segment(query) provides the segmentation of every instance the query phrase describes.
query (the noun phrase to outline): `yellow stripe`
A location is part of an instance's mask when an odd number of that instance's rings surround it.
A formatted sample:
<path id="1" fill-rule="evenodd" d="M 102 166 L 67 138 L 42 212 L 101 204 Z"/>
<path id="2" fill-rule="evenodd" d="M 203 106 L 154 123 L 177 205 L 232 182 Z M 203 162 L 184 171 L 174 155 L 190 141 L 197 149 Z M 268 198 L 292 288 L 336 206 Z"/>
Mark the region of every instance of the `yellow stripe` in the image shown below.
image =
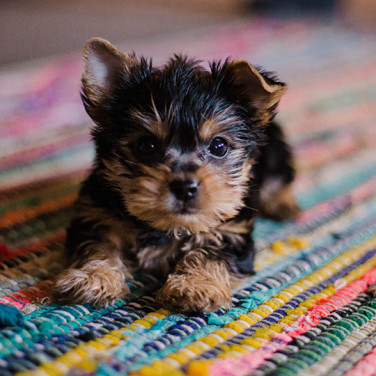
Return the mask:
<path id="1" fill-rule="evenodd" d="M 262 269 L 267 266 L 271 265 L 281 258 L 284 257 L 308 247 L 309 243 L 304 239 L 300 237 L 294 237 L 290 236 L 285 240 L 279 240 L 272 244 L 270 247 L 263 250 L 257 255 L 260 257 L 256 257 L 255 264 L 255 270 L 258 271 Z"/>
<path id="2" fill-rule="evenodd" d="M 43 364 L 34 370 L 17 373 L 16 376 L 61 376 L 66 374 L 71 369 L 76 366 L 80 367 L 86 370 L 95 370 L 98 360 L 93 359 L 96 355 L 117 345 L 122 340 L 129 338 L 130 330 L 132 330 L 137 323 L 136 328 L 144 327 L 149 328 L 170 313 L 165 310 L 161 309 L 154 312 L 147 314 L 144 318 L 137 320 L 133 323 L 116 330 L 111 331 L 107 334 L 100 338 L 86 342 L 82 342 L 77 345 L 77 347 L 58 357 L 52 361 Z"/>

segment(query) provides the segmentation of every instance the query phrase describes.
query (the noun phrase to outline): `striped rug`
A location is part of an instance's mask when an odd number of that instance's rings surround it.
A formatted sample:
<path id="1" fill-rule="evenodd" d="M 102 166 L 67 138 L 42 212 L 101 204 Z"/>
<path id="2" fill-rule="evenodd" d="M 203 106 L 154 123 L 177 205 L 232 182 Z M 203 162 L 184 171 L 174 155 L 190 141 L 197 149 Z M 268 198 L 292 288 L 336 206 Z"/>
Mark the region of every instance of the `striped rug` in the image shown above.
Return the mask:
<path id="1" fill-rule="evenodd" d="M 303 211 L 296 221 L 280 223 L 260 219 L 256 224 L 257 272 L 242 289 L 234 292 L 232 309 L 192 316 L 171 313 L 155 303 L 155 290 L 161 283 L 150 275 L 140 275 L 128 283 L 131 290 L 130 296 L 105 309 L 96 309 L 89 305 L 58 306 L 41 304 L 62 264 L 62 245 L 79 184 L 86 175 L 93 157 L 93 147 L 89 138 L 90 120 L 84 112 L 79 96 L 81 62 L 79 53 L 0 71 L 0 375 L 38 376 L 81 375 L 213 375 L 217 376 L 244 375 L 376 375 L 376 300 L 365 291 L 376 280 L 376 35 L 358 34 L 337 24 L 309 21 L 258 19 L 221 27 L 202 35 L 178 36 L 162 42 L 140 44 L 140 50 L 162 62 L 173 51 L 184 52 L 204 60 L 230 57 L 247 60 L 278 72 L 281 79 L 289 83 L 289 91 L 281 103 L 279 117 L 295 150 L 298 173 L 295 191 Z"/>

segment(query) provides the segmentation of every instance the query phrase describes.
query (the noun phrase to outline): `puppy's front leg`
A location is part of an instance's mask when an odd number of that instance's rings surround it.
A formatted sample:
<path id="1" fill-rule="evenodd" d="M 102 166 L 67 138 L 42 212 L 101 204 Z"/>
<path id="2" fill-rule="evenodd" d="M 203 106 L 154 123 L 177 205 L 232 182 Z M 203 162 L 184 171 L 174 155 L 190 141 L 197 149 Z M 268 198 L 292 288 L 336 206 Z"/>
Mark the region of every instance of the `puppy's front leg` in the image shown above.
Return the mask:
<path id="1" fill-rule="evenodd" d="M 227 263 L 223 259 L 211 257 L 208 252 L 202 249 L 197 249 L 189 252 L 178 263 L 174 272 L 168 276 L 166 283 L 158 292 L 157 299 L 163 306 L 174 311 L 193 312 L 202 312 L 215 311 L 221 306 L 231 308 L 231 277 Z"/>
<path id="2" fill-rule="evenodd" d="M 79 304 L 90 303 L 99 306 L 106 306 L 113 303 L 117 299 L 126 295 L 130 291 L 125 283 L 125 278 L 130 276 L 120 257 L 120 252 L 116 245 L 108 241 L 101 243 L 88 243 L 78 255 L 76 260 L 72 265 L 57 276 L 52 288 L 51 297 L 53 302 L 61 304 Z"/>
<path id="3" fill-rule="evenodd" d="M 128 249 L 132 246 L 128 238 L 133 234 L 130 227 L 126 221 L 117 218 L 115 214 L 107 209 L 95 205 L 92 199 L 87 195 L 82 195 L 75 204 L 75 215 L 67 232 L 66 250 L 68 267 L 57 276 L 52 287 L 51 296 L 52 301 L 59 304 L 78 304 L 89 303 L 99 306 L 105 306 L 126 295 L 129 291 L 124 279 L 131 276 L 124 263 L 124 249 Z"/>

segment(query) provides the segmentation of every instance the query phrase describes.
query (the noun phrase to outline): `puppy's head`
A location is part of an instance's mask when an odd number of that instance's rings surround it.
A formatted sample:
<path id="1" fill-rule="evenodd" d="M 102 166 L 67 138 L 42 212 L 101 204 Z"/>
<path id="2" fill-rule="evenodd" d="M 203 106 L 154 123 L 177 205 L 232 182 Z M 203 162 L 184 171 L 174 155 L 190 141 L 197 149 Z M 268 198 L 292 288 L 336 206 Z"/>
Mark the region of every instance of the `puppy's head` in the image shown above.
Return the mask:
<path id="1" fill-rule="evenodd" d="M 132 215 L 156 228 L 173 232 L 204 232 L 235 216 L 243 206 L 243 200 L 248 188 L 251 168 L 262 137 L 263 129 L 269 122 L 286 87 L 244 61 L 213 63 L 208 71 L 197 63 L 176 55 L 166 66 L 158 69 L 152 67 L 151 61 L 122 53 L 105 40 L 93 39 L 88 42 L 84 50 L 83 99 L 86 110 L 96 124 L 92 133 L 96 144 L 98 165 L 108 183 L 120 193 L 126 210 Z"/>

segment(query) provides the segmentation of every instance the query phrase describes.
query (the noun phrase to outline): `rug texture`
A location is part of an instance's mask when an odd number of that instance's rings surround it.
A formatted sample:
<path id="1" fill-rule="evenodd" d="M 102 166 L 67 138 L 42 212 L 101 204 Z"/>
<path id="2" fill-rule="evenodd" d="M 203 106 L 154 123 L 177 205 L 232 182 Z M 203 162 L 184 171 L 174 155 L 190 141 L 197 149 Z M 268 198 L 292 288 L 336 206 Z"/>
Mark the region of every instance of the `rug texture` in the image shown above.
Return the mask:
<path id="1" fill-rule="evenodd" d="M 313 21 L 281 21 L 262 19 L 219 28 L 207 34 L 142 45 L 140 49 L 162 62 L 170 51 L 183 51 L 202 59 L 243 58 L 277 72 L 281 79 L 289 83 L 289 92 L 281 102 L 279 117 L 295 150 L 298 176 L 294 189 L 303 211 L 295 221 L 280 223 L 259 219 L 256 224 L 255 235 L 257 247 L 256 273 L 242 289 L 234 292 L 231 309 L 191 316 L 169 312 L 155 303 L 155 293 L 161 282 L 151 275 L 140 275 L 129 281 L 130 295 L 105 309 L 96 309 L 89 305 L 60 306 L 43 304 L 54 277 L 62 268 L 65 231 L 80 182 L 86 175 L 93 157 L 93 147 L 89 137 L 90 120 L 83 110 L 79 95 L 82 64 L 78 54 L 0 71 L 0 375 L 48 376 L 69 375 L 243 375 L 376 375 L 376 300 L 367 293 L 368 286 L 376 281 L 376 46 L 374 35 L 358 34 L 337 25 Z"/>

